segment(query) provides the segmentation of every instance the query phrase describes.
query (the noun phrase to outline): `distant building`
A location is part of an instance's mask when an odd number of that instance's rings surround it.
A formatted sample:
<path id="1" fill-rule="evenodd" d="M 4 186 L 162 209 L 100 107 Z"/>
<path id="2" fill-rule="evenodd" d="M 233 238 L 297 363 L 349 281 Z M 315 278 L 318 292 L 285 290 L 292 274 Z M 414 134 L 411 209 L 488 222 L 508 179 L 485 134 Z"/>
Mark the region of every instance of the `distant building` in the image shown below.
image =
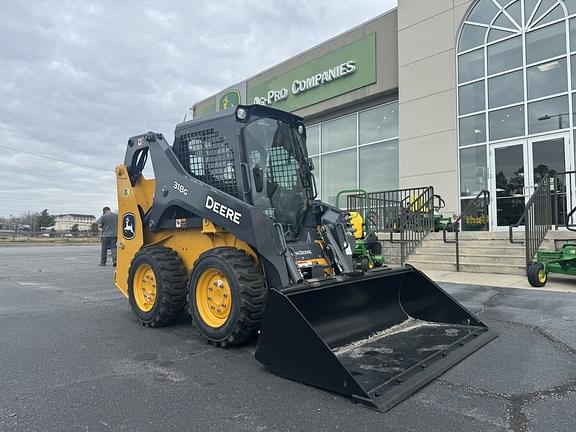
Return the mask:
<path id="1" fill-rule="evenodd" d="M 71 213 L 67 214 L 56 215 L 54 226 L 49 228 L 53 228 L 57 231 L 70 231 L 73 225 L 77 225 L 79 231 L 90 231 L 92 227 L 92 224 L 96 222 L 96 219 L 94 215 L 78 214 Z"/>

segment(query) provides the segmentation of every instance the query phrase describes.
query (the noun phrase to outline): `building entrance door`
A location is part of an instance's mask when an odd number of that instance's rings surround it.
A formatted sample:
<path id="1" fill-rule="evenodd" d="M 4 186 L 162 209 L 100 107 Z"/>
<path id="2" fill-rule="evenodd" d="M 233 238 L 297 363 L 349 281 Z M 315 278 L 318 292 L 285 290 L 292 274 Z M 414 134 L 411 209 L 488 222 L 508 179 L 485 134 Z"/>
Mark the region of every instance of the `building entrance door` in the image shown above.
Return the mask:
<path id="1" fill-rule="evenodd" d="M 525 205 L 546 174 L 552 175 L 573 169 L 574 157 L 568 134 L 556 134 L 511 142 L 492 144 L 490 148 L 490 173 L 489 186 L 491 194 L 490 216 L 491 230 L 502 230 L 513 224 L 517 223 L 525 208 Z M 559 197 L 559 214 L 566 214 L 566 209 L 571 209 L 572 202 L 574 202 L 573 191 L 567 191 L 565 180 L 560 175 L 556 192 Z"/>

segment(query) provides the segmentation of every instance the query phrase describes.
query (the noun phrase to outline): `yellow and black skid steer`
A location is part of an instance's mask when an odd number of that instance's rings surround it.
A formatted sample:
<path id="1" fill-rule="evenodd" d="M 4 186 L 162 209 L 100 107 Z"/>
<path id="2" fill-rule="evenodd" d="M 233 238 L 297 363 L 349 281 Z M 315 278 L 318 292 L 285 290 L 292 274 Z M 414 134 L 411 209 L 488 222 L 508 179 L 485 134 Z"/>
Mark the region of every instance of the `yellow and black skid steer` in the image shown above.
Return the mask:
<path id="1" fill-rule="evenodd" d="M 145 326 L 155 327 L 171 324 L 188 312 L 200 334 L 214 345 L 225 347 L 237 346 L 258 337 L 255 357 L 274 374 L 347 396 L 385 412 L 495 337 L 495 333 L 421 272 L 409 266 L 359 271 L 353 268 L 354 233 L 348 213 L 317 199 L 312 164 L 307 154 L 305 125 L 300 117 L 267 106 L 241 106 L 176 125 L 174 143 L 170 146 L 161 134 L 150 132 L 129 138 L 124 164 L 116 168 L 119 217 L 118 259 L 114 283 L 127 298 L 138 320 Z M 150 157 L 155 178 L 144 178 L 143 171 Z"/>

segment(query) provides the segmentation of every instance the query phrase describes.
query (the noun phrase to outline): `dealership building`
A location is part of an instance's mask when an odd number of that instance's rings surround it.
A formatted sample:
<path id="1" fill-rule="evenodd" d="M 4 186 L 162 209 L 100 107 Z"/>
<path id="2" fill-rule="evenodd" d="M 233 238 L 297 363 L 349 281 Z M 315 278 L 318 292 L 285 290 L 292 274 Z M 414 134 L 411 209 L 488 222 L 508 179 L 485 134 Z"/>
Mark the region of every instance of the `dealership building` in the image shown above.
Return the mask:
<path id="1" fill-rule="evenodd" d="M 445 213 L 456 214 L 482 190 L 490 190 L 489 228 L 495 231 L 517 221 L 525 203 L 545 173 L 575 170 L 574 108 L 576 91 L 576 0 L 437 0 L 433 1 L 399 0 L 398 7 L 195 104 L 192 115 L 199 117 L 243 103 L 259 103 L 292 112 L 304 118 L 307 126 L 308 153 L 313 160 L 320 198 L 333 203 L 338 190 L 354 188 L 377 191 L 426 186 L 432 186 L 446 201 Z"/>

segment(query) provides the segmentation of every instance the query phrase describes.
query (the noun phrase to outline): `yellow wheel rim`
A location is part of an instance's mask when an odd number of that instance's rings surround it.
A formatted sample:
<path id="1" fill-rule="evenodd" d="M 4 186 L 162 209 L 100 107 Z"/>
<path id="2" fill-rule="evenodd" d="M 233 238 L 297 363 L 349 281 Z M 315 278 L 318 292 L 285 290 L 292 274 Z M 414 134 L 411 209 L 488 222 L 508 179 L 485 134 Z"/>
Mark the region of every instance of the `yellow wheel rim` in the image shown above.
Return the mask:
<path id="1" fill-rule="evenodd" d="M 141 311 L 148 312 L 153 309 L 157 296 L 157 289 L 155 273 L 148 264 L 141 264 L 136 270 L 133 281 L 133 291 L 136 304 Z"/>
<path id="2" fill-rule="evenodd" d="M 207 325 L 213 328 L 219 328 L 225 324 L 229 316 L 232 309 L 232 298 L 230 286 L 226 277 L 218 270 L 214 268 L 209 268 L 204 270 L 198 279 L 195 292 L 196 307 L 203 322 Z"/>
<path id="3" fill-rule="evenodd" d="M 545 271 L 546 270 L 542 269 L 538 272 L 537 276 L 540 283 L 545 283 L 546 281 L 547 276 Z"/>

